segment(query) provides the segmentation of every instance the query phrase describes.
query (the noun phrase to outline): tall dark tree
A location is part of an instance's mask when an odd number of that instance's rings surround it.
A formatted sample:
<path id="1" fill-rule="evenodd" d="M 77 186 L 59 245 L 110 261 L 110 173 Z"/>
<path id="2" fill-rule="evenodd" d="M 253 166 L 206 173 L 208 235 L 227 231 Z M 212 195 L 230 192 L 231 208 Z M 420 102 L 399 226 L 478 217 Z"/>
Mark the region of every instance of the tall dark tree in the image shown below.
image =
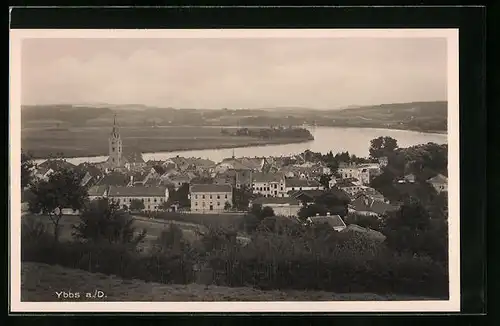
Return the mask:
<path id="1" fill-rule="evenodd" d="M 136 228 L 133 225 L 134 219 L 120 209 L 118 205 L 114 203 L 110 203 L 105 199 L 90 202 L 82 212 L 79 224 L 73 226 L 74 231 L 73 236 L 78 239 L 90 240 L 96 242 L 105 241 L 111 243 L 129 244 L 135 247 L 144 240 L 146 233 L 145 229 L 140 232 L 136 232 Z"/>
<path id="2" fill-rule="evenodd" d="M 372 140 L 371 140 L 369 149 L 370 157 L 375 158 L 379 158 L 387 155 L 393 152 L 398 148 L 397 141 L 395 138 L 381 136 Z"/>
<path id="3" fill-rule="evenodd" d="M 244 186 L 240 188 L 233 188 L 233 207 L 234 207 L 239 210 L 247 210 L 249 205 L 250 200 L 252 197 L 252 193 L 251 191 L 248 187 Z"/>
<path id="4" fill-rule="evenodd" d="M 80 184 L 82 176 L 80 173 L 67 169 L 61 169 L 51 174 L 47 180 L 41 180 L 33 184 L 31 188 L 32 195 L 28 200 L 29 210 L 36 214 L 41 213 L 48 216 L 53 225 L 54 233 L 54 240 L 57 242 L 59 238 L 60 221 L 63 216 L 63 209 L 68 208 L 76 210 L 82 209 L 87 200 L 87 189 Z"/>

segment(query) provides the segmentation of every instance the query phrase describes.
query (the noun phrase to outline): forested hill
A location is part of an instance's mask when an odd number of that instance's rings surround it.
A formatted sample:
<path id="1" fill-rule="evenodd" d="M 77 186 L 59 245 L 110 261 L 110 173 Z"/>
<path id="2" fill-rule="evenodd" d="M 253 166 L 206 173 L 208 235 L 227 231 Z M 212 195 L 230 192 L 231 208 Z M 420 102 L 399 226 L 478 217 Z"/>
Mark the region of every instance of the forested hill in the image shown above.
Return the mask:
<path id="1" fill-rule="evenodd" d="M 23 127 L 36 127 L 40 126 L 51 127 L 108 126 L 112 123 L 114 112 L 118 113 L 120 125 L 148 126 L 163 125 L 227 126 L 292 126 L 307 124 L 322 126 L 388 128 L 422 131 L 443 132 L 447 131 L 447 101 L 436 102 L 420 102 L 376 105 L 372 106 L 352 107 L 338 110 L 320 110 L 296 107 L 284 107 L 253 109 L 229 109 L 225 108 L 217 110 L 197 109 L 184 109 L 149 107 L 142 105 L 122 105 L 78 106 L 66 105 L 22 106 L 22 121 Z"/>

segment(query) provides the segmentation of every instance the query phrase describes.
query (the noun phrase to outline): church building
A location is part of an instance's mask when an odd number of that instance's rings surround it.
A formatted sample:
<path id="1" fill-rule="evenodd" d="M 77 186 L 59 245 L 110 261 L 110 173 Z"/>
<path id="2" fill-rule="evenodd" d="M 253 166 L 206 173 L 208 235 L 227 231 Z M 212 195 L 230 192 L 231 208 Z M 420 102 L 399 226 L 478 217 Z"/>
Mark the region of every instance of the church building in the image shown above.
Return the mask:
<path id="1" fill-rule="evenodd" d="M 108 140 L 109 148 L 109 156 L 107 162 L 106 162 L 110 169 L 115 170 L 125 169 L 130 170 L 142 169 L 146 164 L 142 157 L 142 153 L 138 152 L 123 151 L 123 144 L 116 121 L 116 114 L 114 118 L 113 127 L 110 136 Z"/>

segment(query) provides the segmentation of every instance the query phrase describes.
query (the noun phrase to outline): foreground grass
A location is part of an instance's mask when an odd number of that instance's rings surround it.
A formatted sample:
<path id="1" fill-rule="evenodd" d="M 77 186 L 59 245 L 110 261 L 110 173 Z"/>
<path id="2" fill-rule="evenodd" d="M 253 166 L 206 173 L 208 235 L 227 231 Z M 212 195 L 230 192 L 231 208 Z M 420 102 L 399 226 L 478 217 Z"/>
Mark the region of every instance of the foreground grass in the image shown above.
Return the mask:
<path id="1" fill-rule="evenodd" d="M 39 263 L 23 262 L 21 276 L 21 301 L 97 301 L 347 301 L 376 301 L 399 300 L 428 300 L 429 298 L 394 296 L 385 296 L 364 293 L 354 294 L 340 294 L 318 291 L 262 291 L 250 288 L 235 288 L 216 286 L 207 286 L 198 284 L 178 285 L 168 285 L 156 283 L 149 283 L 139 280 L 124 280 L 114 276 L 109 276 L 98 273 L 91 273 L 81 270 L 71 269 Z M 80 293 L 80 299 L 59 299 L 55 293 L 62 291 Z M 102 291 L 106 297 L 101 299 L 85 298 L 84 292 L 95 293 L 95 291 Z"/>

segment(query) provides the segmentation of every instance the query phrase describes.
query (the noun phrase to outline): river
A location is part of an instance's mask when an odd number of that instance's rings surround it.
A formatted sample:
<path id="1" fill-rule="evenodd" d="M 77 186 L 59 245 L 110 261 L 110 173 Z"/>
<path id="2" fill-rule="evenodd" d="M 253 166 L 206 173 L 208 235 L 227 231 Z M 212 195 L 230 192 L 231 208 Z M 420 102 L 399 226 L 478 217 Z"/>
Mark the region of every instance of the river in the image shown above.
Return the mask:
<path id="1" fill-rule="evenodd" d="M 300 153 L 309 150 L 316 152 L 326 153 L 330 151 L 334 153 L 345 151 L 360 157 L 364 157 L 368 156 L 370 143 L 371 140 L 380 136 L 388 136 L 397 140 L 400 147 L 405 147 L 432 142 L 439 144 L 443 144 L 447 143 L 447 134 L 423 133 L 403 130 L 364 128 L 315 127 L 317 128 L 309 128 L 315 139 L 309 142 L 278 145 L 256 146 L 235 148 L 194 150 L 167 152 L 143 153 L 143 157 L 145 161 L 152 160 L 163 160 L 177 156 L 206 158 L 219 163 L 222 159 L 233 156 L 233 150 L 236 157 L 279 156 L 286 156 Z M 99 156 L 97 157 L 86 157 L 68 158 L 67 161 L 76 165 L 85 162 L 101 162 L 107 159 L 107 156 Z M 43 159 L 35 162 L 43 162 Z"/>

